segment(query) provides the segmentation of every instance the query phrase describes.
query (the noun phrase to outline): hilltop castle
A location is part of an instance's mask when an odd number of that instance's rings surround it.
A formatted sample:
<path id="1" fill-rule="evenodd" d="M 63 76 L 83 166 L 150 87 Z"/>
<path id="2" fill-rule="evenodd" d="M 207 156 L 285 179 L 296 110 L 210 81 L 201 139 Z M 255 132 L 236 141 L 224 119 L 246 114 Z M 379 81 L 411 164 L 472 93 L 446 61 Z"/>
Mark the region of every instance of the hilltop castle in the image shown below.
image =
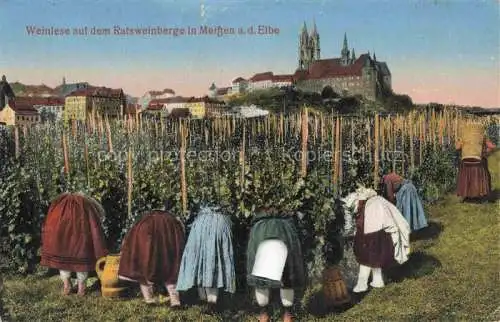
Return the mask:
<path id="1" fill-rule="evenodd" d="M 330 87 L 335 92 L 341 95 L 361 95 L 368 99 L 373 100 L 385 93 L 392 92 L 391 74 L 386 63 L 377 61 L 374 53 L 372 58 L 369 52 L 356 57 L 354 49 L 349 50 L 347 36 L 345 33 L 340 58 L 320 59 L 320 39 L 315 22 L 311 33 L 308 33 L 306 24 L 304 23 L 299 38 L 298 51 L 299 55 L 298 60 L 298 67 L 293 76 L 296 86 L 303 90 L 312 91 L 321 93 L 325 88 Z"/>
<path id="2" fill-rule="evenodd" d="M 372 58 L 369 52 L 356 57 L 354 49 L 349 50 L 346 33 L 345 35 L 342 49 L 338 58 L 321 59 L 320 38 L 315 22 L 311 32 L 309 34 L 305 22 L 299 34 L 298 51 L 298 67 L 293 74 L 277 75 L 270 71 L 256 74 L 248 79 L 238 77 L 234 79 L 229 87 L 217 88 L 214 83 L 209 89 L 209 96 L 221 98 L 254 90 L 275 87 L 295 86 L 299 89 L 310 92 L 322 93 L 326 91 L 332 91 L 342 96 L 353 95 L 360 95 L 370 100 L 374 100 L 383 95 L 392 92 L 391 74 L 386 63 L 377 61 L 374 53 Z"/>

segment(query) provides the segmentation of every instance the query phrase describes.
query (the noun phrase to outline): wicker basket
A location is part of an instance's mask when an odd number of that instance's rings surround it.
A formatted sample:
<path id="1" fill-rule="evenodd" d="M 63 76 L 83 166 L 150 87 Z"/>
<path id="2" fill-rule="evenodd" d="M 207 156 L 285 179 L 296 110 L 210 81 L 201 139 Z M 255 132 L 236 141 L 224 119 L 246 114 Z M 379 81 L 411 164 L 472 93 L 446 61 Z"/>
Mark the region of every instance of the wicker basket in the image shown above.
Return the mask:
<path id="1" fill-rule="evenodd" d="M 467 123 L 463 124 L 462 131 L 462 159 L 468 158 L 472 158 L 476 159 L 481 160 L 483 148 L 483 144 L 485 136 L 485 126 L 480 123 Z"/>
<path id="2" fill-rule="evenodd" d="M 338 267 L 329 267 L 324 270 L 323 275 L 323 290 L 325 302 L 326 306 L 330 306 L 337 307 L 351 302 L 351 298 L 347 289 L 346 284 Z"/>

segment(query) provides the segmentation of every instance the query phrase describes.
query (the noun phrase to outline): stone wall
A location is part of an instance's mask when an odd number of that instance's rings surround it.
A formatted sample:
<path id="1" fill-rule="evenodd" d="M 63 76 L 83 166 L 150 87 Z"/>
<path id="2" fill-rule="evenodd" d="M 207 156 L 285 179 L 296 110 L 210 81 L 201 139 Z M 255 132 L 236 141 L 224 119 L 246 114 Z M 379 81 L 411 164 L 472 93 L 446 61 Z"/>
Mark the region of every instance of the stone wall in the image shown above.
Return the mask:
<path id="1" fill-rule="evenodd" d="M 338 94 L 343 96 L 348 95 L 361 95 L 370 100 L 376 100 L 377 94 L 375 77 L 370 78 L 363 76 L 348 76 L 350 77 L 318 79 L 301 81 L 296 84 L 298 88 L 305 91 L 310 91 L 318 93 L 321 93 L 325 87 L 329 86 Z"/>

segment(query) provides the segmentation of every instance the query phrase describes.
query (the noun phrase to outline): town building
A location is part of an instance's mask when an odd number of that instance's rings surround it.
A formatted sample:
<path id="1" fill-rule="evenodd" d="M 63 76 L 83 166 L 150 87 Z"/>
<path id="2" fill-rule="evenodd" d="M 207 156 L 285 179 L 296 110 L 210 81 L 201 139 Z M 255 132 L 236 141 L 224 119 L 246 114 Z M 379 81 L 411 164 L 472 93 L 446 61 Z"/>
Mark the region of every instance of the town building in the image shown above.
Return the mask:
<path id="1" fill-rule="evenodd" d="M 26 106 L 30 106 L 39 112 L 40 116 L 45 115 L 58 119 L 62 118 L 64 109 L 64 99 L 59 97 L 32 97 L 20 96 L 15 99 L 15 103 L 19 105 Z"/>
<path id="2" fill-rule="evenodd" d="M 122 89 L 114 89 L 103 87 L 88 87 L 88 88 L 75 91 L 68 95 L 65 100 L 65 106 L 63 115 L 65 120 L 86 120 L 89 115 L 99 116 L 118 117 L 123 116 L 126 103 L 126 98 Z"/>
<path id="3" fill-rule="evenodd" d="M 231 86 L 218 88 L 213 82 L 210 87 L 208 93 L 208 97 L 222 101 L 225 101 L 230 98 L 246 93 L 249 89 L 249 81 L 241 77 L 234 78 L 231 83 Z"/>
<path id="4" fill-rule="evenodd" d="M 138 102 L 144 110 L 145 109 L 146 109 L 151 101 L 154 100 L 164 99 L 171 98 L 175 96 L 175 91 L 171 89 L 167 88 L 166 89 L 159 91 L 150 91 L 146 92 L 143 96 L 139 98 Z"/>
<path id="5" fill-rule="evenodd" d="M 40 122 L 40 115 L 38 111 L 28 104 L 19 104 L 14 101 L 9 101 L 5 106 L 0 112 L 0 123 L 3 123 L 8 126 L 28 126 L 28 127 Z"/>
<path id="6" fill-rule="evenodd" d="M 185 97 L 178 96 L 169 98 L 151 100 L 147 108 L 148 113 L 161 115 L 162 117 L 166 117 L 171 114 L 173 110 L 180 109 L 188 109 L 192 118 L 203 118 L 215 114 L 220 113 L 220 109 L 224 108 L 225 104 L 224 102 L 206 96 L 197 98 L 198 97 Z"/>

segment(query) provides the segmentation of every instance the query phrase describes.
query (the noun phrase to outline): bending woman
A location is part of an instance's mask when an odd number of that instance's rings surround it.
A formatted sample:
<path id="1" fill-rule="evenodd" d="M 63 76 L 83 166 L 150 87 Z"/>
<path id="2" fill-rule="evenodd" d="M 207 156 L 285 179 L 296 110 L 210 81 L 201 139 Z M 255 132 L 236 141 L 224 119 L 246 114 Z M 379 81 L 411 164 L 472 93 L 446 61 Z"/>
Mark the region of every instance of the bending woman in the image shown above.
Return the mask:
<path id="1" fill-rule="evenodd" d="M 88 272 L 94 271 L 97 260 L 108 254 L 103 231 L 101 225 L 105 212 L 101 205 L 95 200 L 82 194 L 64 193 L 54 200 L 51 204 L 42 229 L 42 240 L 41 265 L 52 268 L 59 269 L 61 278 L 64 284 L 63 289 L 63 295 L 71 294 L 71 273 L 75 271 L 78 283 L 78 295 L 84 295 L 86 291 L 85 282 L 88 276 Z"/>
<path id="2" fill-rule="evenodd" d="M 421 198 L 419 196 L 416 188 L 410 180 L 404 179 L 395 173 L 386 174 L 382 179 L 382 189 L 383 195 L 387 200 L 396 205 L 396 206 L 408 222 L 413 232 L 414 231 L 419 230 L 428 226 Z"/>
<path id="3" fill-rule="evenodd" d="M 163 285 L 166 287 L 170 297 L 170 303 L 172 307 L 179 307 L 181 303 L 178 294 L 175 289 L 185 240 L 185 236 L 183 224 L 175 217 L 166 211 L 156 210 L 144 216 L 140 221 L 135 224 L 125 237 L 122 247 L 120 260 L 119 273 L 119 278 L 124 280 L 133 281 L 140 283 L 140 288 L 146 303 L 155 303 L 156 301 L 153 297 L 153 285 Z"/>
<path id="4" fill-rule="evenodd" d="M 194 287 L 198 287 L 198 292 L 201 300 L 208 302 L 209 308 L 209 312 L 216 311 L 219 291 L 223 290 L 229 293 L 234 293 L 236 289 L 235 282 L 235 274 L 233 248 L 231 227 L 232 225 L 229 217 L 212 208 L 204 207 L 199 213 L 193 223 L 182 258 L 177 286 L 177 291 L 186 291 Z"/>
<path id="5" fill-rule="evenodd" d="M 267 309 L 270 297 L 270 289 L 280 289 L 281 301 L 285 309 L 283 320 L 287 322 L 292 321 L 292 315 L 291 308 L 294 302 L 294 289 L 305 287 L 305 269 L 300 240 L 292 216 L 281 215 L 268 209 L 261 209 L 257 213 L 252 225 L 247 251 L 247 285 L 255 288 L 255 298 L 262 311 L 260 317 L 261 322 L 269 322 L 269 314 Z"/>

